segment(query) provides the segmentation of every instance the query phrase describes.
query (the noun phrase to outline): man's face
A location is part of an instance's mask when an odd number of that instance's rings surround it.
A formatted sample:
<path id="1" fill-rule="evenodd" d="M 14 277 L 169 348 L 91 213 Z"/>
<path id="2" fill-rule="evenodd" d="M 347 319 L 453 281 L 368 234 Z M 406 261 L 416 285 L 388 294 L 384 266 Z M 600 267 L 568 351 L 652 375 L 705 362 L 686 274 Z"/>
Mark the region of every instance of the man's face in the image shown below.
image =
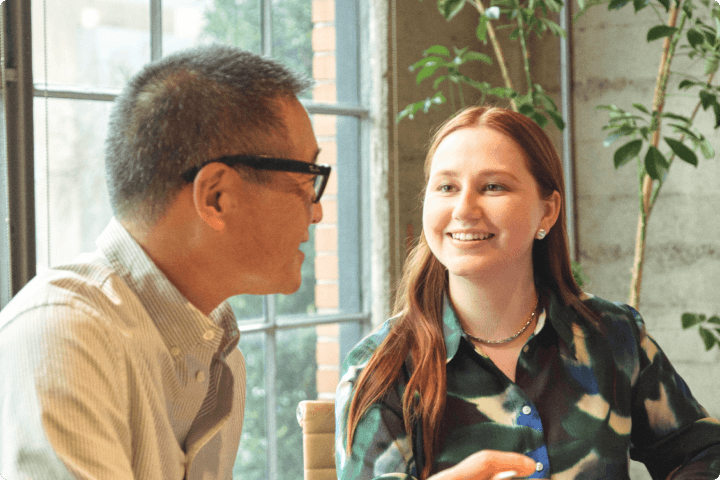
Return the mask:
<path id="1" fill-rule="evenodd" d="M 309 226 L 322 220 L 322 209 L 319 203 L 312 203 L 314 196 L 312 175 L 281 172 L 272 172 L 270 182 L 258 184 L 247 181 L 241 181 L 238 214 L 233 216 L 228 224 L 228 237 L 231 243 L 229 256 L 234 259 L 228 266 L 237 270 L 229 272 L 230 277 L 239 276 L 237 285 L 243 285 L 242 291 L 236 293 L 263 294 L 279 293 L 288 294 L 297 291 L 301 283 L 301 266 L 305 255 L 299 250 L 300 244 L 309 240 Z M 276 142 L 286 147 L 279 150 L 284 158 L 315 163 L 319 150 L 309 117 L 302 105 L 294 98 L 279 101 L 279 114 L 286 126 L 286 134 Z"/>

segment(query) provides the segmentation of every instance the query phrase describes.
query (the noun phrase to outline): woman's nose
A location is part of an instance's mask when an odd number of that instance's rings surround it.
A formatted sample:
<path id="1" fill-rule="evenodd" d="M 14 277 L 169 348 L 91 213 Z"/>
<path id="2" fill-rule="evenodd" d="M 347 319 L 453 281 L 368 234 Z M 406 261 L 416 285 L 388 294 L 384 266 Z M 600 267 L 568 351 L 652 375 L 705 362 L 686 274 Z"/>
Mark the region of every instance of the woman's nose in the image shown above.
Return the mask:
<path id="1" fill-rule="evenodd" d="M 460 220 L 476 220 L 482 217 L 482 209 L 479 200 L 479 195 L 475 192 L 467 190 L 457 197 L 457 202 L 454 207 L 453 212 L 453 218 Z"/>

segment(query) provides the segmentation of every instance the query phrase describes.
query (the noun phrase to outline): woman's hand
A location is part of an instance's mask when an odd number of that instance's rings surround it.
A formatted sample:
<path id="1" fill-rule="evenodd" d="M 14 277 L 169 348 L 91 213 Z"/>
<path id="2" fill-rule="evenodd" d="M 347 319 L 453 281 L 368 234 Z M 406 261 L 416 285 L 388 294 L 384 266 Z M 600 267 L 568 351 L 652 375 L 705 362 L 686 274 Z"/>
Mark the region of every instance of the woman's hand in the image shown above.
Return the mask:
<path id="1" fill-rule="evenodd" d="M 525 477 L 535 473 L 536 462 L 529 457 L 516 453 L 491 450 L 482 450 L 471 455 L 456 465 L 433 476 L 428 480 L 500 480 L 504 478 Z"/>

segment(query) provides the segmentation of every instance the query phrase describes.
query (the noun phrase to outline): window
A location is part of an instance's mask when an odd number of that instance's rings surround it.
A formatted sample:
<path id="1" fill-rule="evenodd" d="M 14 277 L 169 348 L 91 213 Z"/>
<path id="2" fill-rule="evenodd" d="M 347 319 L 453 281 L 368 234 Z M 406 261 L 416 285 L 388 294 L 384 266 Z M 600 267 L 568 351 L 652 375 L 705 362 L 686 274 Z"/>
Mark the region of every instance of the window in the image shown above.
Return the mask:
<path id="1" fill-rule="evenodd" d="M 334 170 L 322 201 L 325 219 L 311 231 L 303 267 L 303 285 L 296 294 L 261 297 L 241 296 L 230 299 L 243 334 L 239 345 L 246 357 L 248 377 L 245 423 L 235 472 L 238 479 L 302 478 L 302 437 L 294 414 L 298 402 L 304 399 L 333 398 L 341 361 L 369 324 L 369 268 L 363 260 L 367 246 L 360 228 L 367 223 L 367 206 L 360 201 L 367 186 L 368 112 L 360 95 L 359 46 L 362 31 L 358 22 L 364 7 L 360 0 L 92 0 L 32 0 L 28 3 L 11 0 L 5 4 L 7 49 L 7 101 L 2 103 L 9 121 L 1 127 L 10 153 L 9 176 L 1 183 L 2 207 L 14 228 L 0 225 L 9 252 L 0 263 L 2 305 L 38 270 L 66 262 L 82 252 L 96 249 L 94 242 L 111 217 L 104 177 L 104 141 L 111 102 L 125 83 L 144 64 L 171 52 L 204 43 L 222 42 L 271 56 L 315 79 L 315 87 L 301 98 L 311 116 L 322 152 L 318 162 L 333 164 Z M 31 77 L 30 92 L 23 82 Z"/>

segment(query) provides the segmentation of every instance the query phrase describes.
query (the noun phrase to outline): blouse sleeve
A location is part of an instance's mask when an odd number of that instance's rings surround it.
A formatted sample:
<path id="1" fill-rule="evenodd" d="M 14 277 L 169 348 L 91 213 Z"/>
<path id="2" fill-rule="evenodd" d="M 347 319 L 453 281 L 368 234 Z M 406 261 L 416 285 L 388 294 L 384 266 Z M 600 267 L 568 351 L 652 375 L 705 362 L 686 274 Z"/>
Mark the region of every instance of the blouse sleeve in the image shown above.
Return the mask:
<path id="1" fill-rule="evenodd" d="M 692 395 L 686 383 L 674 369 L 668 359 L 655 341 L 647 332 L 643 321 L 638 312 L 629 307 L 638 327 L 638 339 L 639 369 L 632 391 L 632 407 L 631 458 L 644 463 L 654 479 L 717 479 L 720 474 L 720 421 L 710 417 Z"/>
<path id="2" fill-rule="evenodd" d="M 372 479 L 415 479 L 415 465 L 411 440 L 405 433 L 400 398 L 396 388 L 390 389 L 384 399 L 372 405 L 360 420 L 355 431 L 352 447 L 348 454 L 347 445 L 347 411 L 354 395 L 356 381 L 363 368 L 355 366 L 349 366 L 342 378 L 336 392 L 336 437 L 335 442 L 337 475 L 339 480 Z"/>

